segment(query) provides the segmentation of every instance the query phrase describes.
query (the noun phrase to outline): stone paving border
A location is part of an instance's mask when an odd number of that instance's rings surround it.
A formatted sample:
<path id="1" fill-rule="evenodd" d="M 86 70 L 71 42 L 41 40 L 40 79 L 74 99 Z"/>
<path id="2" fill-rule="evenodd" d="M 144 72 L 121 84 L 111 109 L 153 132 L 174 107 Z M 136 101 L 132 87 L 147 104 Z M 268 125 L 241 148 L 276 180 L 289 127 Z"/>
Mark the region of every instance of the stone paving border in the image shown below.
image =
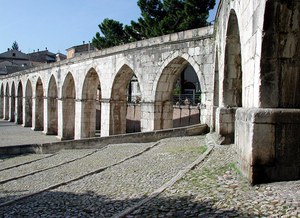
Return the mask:
<path id="1" fill-rule="evenodd" d="M 39 158 L 32 160 L 19 164 L 15 165 L 0 169 L 0 172 L 3 171 L 11 169 L 22 166 L 23 165 L 29 164 L 42 160 L 52 157 L 57 154 L 52 154 L 46 157 Z"/>
<path id="2" fill-rule="evenodd" d="M 156 197 L 168 188 L 169 188 L 172 186 L 179 180 L 188 172 L 193 169 L 198 165 L 210 154 L 214 147 L 215 146 L 208 145 L 207 151 L 204 153 L 192 163 L 184 168 L 178 172 L 176 176 L 175 176 L 170 180 L 157 189 L 144 199 L 140 201 L 131 207 L 113 216 L 113 218 L 120 218 L 124 217 L 132 212 L 137 209 L 144 204 L 150 201 L 154 198 Z"/>
<path id="3" fill-rule="evenodd" d="M 25 195 L 17 198 L 0 204 L 0 207 L 2 207 L 10 205 L 16 202 L 24 199 L 50 190 L 55 189 L 61 186 L 66 185 L 73 182 L 80 180 L 88 176 L 90 176 L 101 172 L 106 170 L 107 169 L 118 165 L 126 161 L 141 155 L 146 152 L 150 150 L 160 144 L 160 142 L 157 142 L 155 143 L 149 147 L 131 156 L 125 158 L 115 163 L 108 166 L 102 167 L 89 173 L 83 175 L 73 179 L 63 182 L 50 186 L 42 190 L 28 194 Z"/>
<path id="4" fill-rule="evenodd" d="M 16 177 L 8 179 L 1 181 L 0 180 L 0 185 L 3 184 L 4 184 L 11 181 L 19 179 L 36 174 L 47 170 L 56 168 L 66 164 L 74 162 L 78 160 L 80 160 L 89 156 L 93 155 L 93 154 L 103 150 L 107 148 L 108 147 L 104 147 L 104 148 L 93 151 L 81 157 L 73 159 L 74 160 L 67 161 L 57 165 L 43 169 L 39 170 L 26 174 Z M 39 160 L 45 159 L 43 158 Z"/>

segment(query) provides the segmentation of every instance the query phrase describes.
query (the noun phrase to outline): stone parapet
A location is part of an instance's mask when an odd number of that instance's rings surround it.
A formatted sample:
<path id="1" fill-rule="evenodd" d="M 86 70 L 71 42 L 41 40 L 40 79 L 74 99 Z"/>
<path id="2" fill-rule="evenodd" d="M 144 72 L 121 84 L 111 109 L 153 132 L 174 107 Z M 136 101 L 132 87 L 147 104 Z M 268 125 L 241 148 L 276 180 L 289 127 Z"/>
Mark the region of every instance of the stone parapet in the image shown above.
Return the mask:
<path id="1" fill-rule="evenodd" d="M 139 133 L 123 134 L 112 136 L 93 138 L 74 140 L 69 140 L 58 142 L 38 144 L 19 145 L 13 146 L 6 146 L 0 147 L 0 155 L 17 155 L 31 153 L 54 153 L 64 149 L 100 149 L 110 144 L 133 143 L 138 143 L 155 142 L 165 138 L 176 137 L 191 136 L 202 135 L 208 133 L 208 126 L 205 124 L 199 124 L 191 126 L 161 130 Z"/>
<path id="2" fill-rule="evenodd" d="M 210 26 L 188 30 L 152 38 L 138 41 L 126 44 L 105 49 L 99 50 L 80 56 L 58 62 L 43 65 L 33 68 L 7 75 L 4 75 L 3 78 L 8 78 L 15 77 L 21 75 L 33 73 L 44 70 L 50 69 L 55 67 L 59 68 L 64 65 L 74 65 L 72 64 L 77 63 L 91 59 L 95 59 L 108 56 L 115 55 L 119 53 L 127 52 L 131 50 L 138 50 L 158 46 L 164 44 L 171 44 L 189 41 L 199 39 L 212 38 L 213 36 L 214 26 L 212 25 Z"/>

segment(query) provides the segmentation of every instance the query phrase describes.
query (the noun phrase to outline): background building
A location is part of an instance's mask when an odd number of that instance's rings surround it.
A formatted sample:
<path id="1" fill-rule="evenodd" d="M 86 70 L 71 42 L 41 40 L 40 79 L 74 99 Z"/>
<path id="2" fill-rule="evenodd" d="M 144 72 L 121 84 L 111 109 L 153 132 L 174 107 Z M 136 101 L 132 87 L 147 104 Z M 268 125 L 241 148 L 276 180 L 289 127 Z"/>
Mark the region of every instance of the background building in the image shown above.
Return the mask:
<path id="1" fill-rule="evenodd" d="M 15 49 L 9 49 L 5 52 L 0 54 L 0 75 L 5 75 L 13 73 L 19 71 L 38 66 L 46 63 L 52 63 L 58 61 L 60 61 L 66 59 L 66 56 L 60 53 L 56 54 L 49 52 L 46 47 L 46 50 L 42 51 L 39 51 L 27 54 Z"/>

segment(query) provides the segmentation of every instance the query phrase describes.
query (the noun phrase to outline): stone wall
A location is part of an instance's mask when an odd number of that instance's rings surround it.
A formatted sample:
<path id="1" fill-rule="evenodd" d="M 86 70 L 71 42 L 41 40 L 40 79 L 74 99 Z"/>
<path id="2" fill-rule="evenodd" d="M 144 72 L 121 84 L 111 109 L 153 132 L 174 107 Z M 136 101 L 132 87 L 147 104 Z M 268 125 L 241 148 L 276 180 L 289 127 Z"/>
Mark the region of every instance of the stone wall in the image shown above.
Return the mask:
<path id="1" fill-rule="evenodd" d="M 213 89 L 213 26 L 186 31 L 163 36 L 89 53 L 81 56 L 59 62 L 46 65 L 2 77 L 0 81 L 0 86 L 5 94 L 4 99 L 3 113 L 7 119 L 11 119 L 9 111 L 20 110 L 19 116 L 23 117 L 23 125 L 31 127 L 36 130 L 42 130 L 46 134 L 57 134 L 60 139 L 79 139 L 89 137 L 95 134 L 96 125 L 101 128 L 101 136 L 126 133 L 126 117 L 127 85 L 134 74 L 137 78 L 141 91 L 141 116 L 140 128 L 142 132 L 174 127 L 172 123 L 173 108 L 171 102 L 173 87 L 177 78 L 185 67 L 189 65 L 194 68 L 201 85 L 203 109 L 201 116 L 201 122 L 211 126 Z M 11 109 L 9 101 L 13 92 L 20 86 L 22 95 L 15 99 L 25 99 L 22 110 L 16 107 Z M 97 109 L 94 101 L 100 89 L 101 116 L 96 121 Z M 35 100 L 41 99 L 42 92 L 44 103 Z M 38 81 L 40 85 L 39 91 L 36 89 Z M 40 121 L 43 115 L 43 121 L 42 126 Z M 11 88 L 14 83 L 16 88 Z M 36 116 L 38 111 L 41 116 Z M 51 105 L 57 108 L 52 109 Z"/>
<path id="2" fill-rule="evenodd" d="M 300 124 L 299 119 L 299 90 L 300 85 L 299 74 L 299 52 L 295 52 L 299 46 L 300 33 L 299 26 L 300 2 L 296 0 L 286 1 L 237 0 L 233 1 L 223 0 L 219 6 L 216 22 L 216 45 L 215 70 L 218 80 L 215 80 L 215 87 L 218 87 L 218 99 L 214 101 L 216 110 L 215 121 L 216 131 L 226 137 L 227 143 L 235 143 L 241 169 L 244 175 L 248 177 L 251 183 L 256 183 L 296 179 L 300 178 L 299 171 L 300 167 L 299 163 L 300 150 L 298 133 Z M 241 86 L 241 104 L 235 104 L 240 95 Z M 238 81 L 240 74 L 242 78 L 241 82 Z M 239 49 L 241 57 L 237 56 Z"/>
<path id="3" fill-rule="evenodd" d="M 195 106 L 189 106 L 191 107 L 185 106 L 179 106 L 181 107 L 174 106 L 173 113 L 173 126 L 174 128 L 178 127 L 182 127 L 192 125 L 199 124 L 200 122 L 200 120 L 201 112 L 199 108 Z"/>
<path id="4" fill-rule="evenodd" d="M 191 107 L 185 106 L 174 106 L 173 109 L 173 126 L 174 128 L 187 126 L 198 124 L 200 123 L 200 117 L 201 113 L 199 108 L 195 106 L 189 106 Z M 140 122 L 141 118 L 141 108 L 139 104 L 128 104 L 127 106 L 127 110 L 126 123 L 127 127 L 126 129 L 127 133 L 138 132 L 142 131 L 141 130 Z"/>

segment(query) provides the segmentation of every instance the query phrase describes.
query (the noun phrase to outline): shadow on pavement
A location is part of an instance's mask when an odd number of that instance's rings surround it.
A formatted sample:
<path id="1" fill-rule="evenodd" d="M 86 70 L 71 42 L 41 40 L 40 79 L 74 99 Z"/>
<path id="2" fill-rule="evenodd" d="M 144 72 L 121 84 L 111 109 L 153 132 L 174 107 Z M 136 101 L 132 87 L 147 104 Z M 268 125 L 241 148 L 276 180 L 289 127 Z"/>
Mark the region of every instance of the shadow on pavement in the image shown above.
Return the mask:
<path id="1" fill-rule="evenodd" d="M 115 200 L 105 196 L 95 194 L 94 192 L 87 192 L 84 194 L 79 194 L 63 192 L 45 192 L 19 201 L 9 206 L 0 207 L 0 217 L 110 217 L 131 206 L 143 199 L 144 198 L 129 198 L 122 200 Z M 253 214 L 244 214 L 239 211 L 233 210 L 222 210 L 214 208 L 214 203 L 211 199 L 204 202 L 198 202 L 194 199 L 190 197 L 179 197 L 171 198 L 157 197 L 144 205 L 126 217 L 210 217 L 253 217 Z M 0 202 L 5 202 L 9 200 L 8 198 L 4 197 L 0 198 Z"/>

